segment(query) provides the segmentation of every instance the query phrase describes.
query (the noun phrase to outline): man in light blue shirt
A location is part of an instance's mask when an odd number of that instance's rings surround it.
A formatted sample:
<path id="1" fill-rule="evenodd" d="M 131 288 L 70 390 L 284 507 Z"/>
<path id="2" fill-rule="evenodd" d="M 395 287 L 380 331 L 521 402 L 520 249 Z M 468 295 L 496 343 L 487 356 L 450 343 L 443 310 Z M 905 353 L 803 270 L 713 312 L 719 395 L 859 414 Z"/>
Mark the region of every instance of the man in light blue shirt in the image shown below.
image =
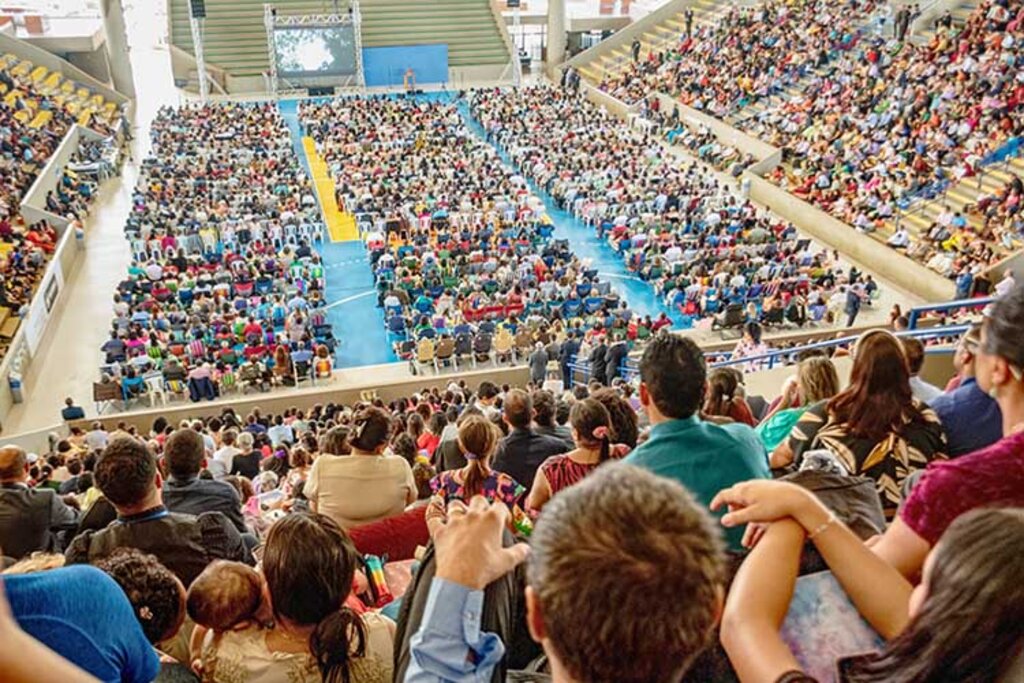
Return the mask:
<path id="1" fill-rule="evenodd" d="M 506 506 L 475 497 L 467 507 L 449 502 L 447 522 L 431 520 L 437 564 L 419 631 L 410 639 L 410 662 L 403 680 L 407 683 L 481 683 L 489 681 L 506 650 L 499 637 L 480 630 L 485 587 L 530 557 L 526 595 L 527 626 L 534 640 L 541 644 L 549 661 L 553 683 L 609 681 L 620 683 L 676 683 L 701 651 L 710 644 L 724 594 L 722 583 L 724 560 L 720 535 L 711 516 L 677 483 L 623 463 L 606 464 L 578 484 L 562 491 L 547 504 L 527 547 L 524 543 L 503 549 L 501 540 L 509 515 Z"/>

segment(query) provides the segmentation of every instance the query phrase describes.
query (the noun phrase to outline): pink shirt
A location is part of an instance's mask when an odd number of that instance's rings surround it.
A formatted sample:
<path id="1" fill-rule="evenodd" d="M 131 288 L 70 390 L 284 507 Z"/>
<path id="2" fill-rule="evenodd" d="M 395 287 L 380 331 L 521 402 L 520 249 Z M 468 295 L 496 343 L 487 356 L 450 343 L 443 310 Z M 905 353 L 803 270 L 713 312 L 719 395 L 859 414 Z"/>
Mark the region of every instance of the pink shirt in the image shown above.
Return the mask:
<path id="1" fill-rule="evenodd" d="M 951 523 L 960 515 L 979 507 L 1024 507 L 1024 432 L 1008 436 L 981 450 L 952 460 L 934 462 L 927 467 L 924 474 L 907 499 L 900 513 L 901 519 L 933 547 Z"/>

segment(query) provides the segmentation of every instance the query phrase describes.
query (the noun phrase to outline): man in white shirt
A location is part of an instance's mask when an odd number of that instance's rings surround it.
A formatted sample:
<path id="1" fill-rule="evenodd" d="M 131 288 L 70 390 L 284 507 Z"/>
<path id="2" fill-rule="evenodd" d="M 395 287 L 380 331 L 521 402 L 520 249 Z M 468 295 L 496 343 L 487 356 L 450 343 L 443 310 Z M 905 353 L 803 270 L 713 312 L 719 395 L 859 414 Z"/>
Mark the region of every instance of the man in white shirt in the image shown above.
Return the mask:
<path id="1" fill-rule="evenodd" d="M 224 432 L 222 436 L 222 447 L 215 452 L 206 466 L 215 479 L 219 480 L 224 478 L 231 470 L 233 458 L 237 455 L 243 454 L 235 445 L 238 435 L 234 429 L 229 429 Z"/>
<path id="2" fill-rule="evenodd" d="M 905 249 L 909 244 L 910 239 L 909 237 L 909 233 L 906 228 L 901 227 L 887 240 L 887 244 L 894 249 Z"/>
<path id="3" fill-rule="evenodd" d="M 268 438 L 270 438 L 272 446 L 276 448 L 284 444 L 293 444 L 295 440 L 294 433 L 291 426 L 284 424 L 283 415 L 276 415 L 274 419 L 274 424 L 267 431 Z"/>
<path id="4" fill-rule="evenodd" d="M 90 431 L 86 433 L 84 440 L 85 444 L 92 450 L 101 450 L 105 448 L 109 440 L 109 436 L 107 432 L 103 427 L 102 422 L 96 421 L 92 423 Z"/>

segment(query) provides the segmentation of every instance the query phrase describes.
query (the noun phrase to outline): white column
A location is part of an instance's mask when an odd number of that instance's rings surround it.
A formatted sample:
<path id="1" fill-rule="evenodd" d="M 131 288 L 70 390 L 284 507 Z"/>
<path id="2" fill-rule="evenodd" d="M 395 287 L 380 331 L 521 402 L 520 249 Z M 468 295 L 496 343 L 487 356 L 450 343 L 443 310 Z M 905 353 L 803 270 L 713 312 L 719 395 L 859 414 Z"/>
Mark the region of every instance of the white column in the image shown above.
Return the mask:
<path id="1" fill-rule="evenodd" d="M 548 0 L 547 41 L 546 66 L 549 76 L 554 78 L 558 76 L 555 67 L 564 61 L 566 48 L 566 33 L 567 25 L 565 0 Z"/>

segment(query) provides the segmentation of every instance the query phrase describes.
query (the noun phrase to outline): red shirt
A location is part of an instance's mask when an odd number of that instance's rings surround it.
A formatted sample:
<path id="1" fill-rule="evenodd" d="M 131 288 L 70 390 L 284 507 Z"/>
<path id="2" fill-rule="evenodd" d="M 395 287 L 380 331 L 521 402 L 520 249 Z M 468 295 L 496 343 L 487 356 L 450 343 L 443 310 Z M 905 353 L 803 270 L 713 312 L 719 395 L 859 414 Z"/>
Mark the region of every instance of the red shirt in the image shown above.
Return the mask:
<path id="1" fill-rule="evenodd" d="M 929 543 L 934 546 L 951 523 L 960 515 L 979 507 L 1024 507 L 1024 432 L 1007 436 L 982 450 L 951 460 L 934 462 L 927 467 L 924 474 L 907 499 L 900 513 L 903 522 Z"/>

